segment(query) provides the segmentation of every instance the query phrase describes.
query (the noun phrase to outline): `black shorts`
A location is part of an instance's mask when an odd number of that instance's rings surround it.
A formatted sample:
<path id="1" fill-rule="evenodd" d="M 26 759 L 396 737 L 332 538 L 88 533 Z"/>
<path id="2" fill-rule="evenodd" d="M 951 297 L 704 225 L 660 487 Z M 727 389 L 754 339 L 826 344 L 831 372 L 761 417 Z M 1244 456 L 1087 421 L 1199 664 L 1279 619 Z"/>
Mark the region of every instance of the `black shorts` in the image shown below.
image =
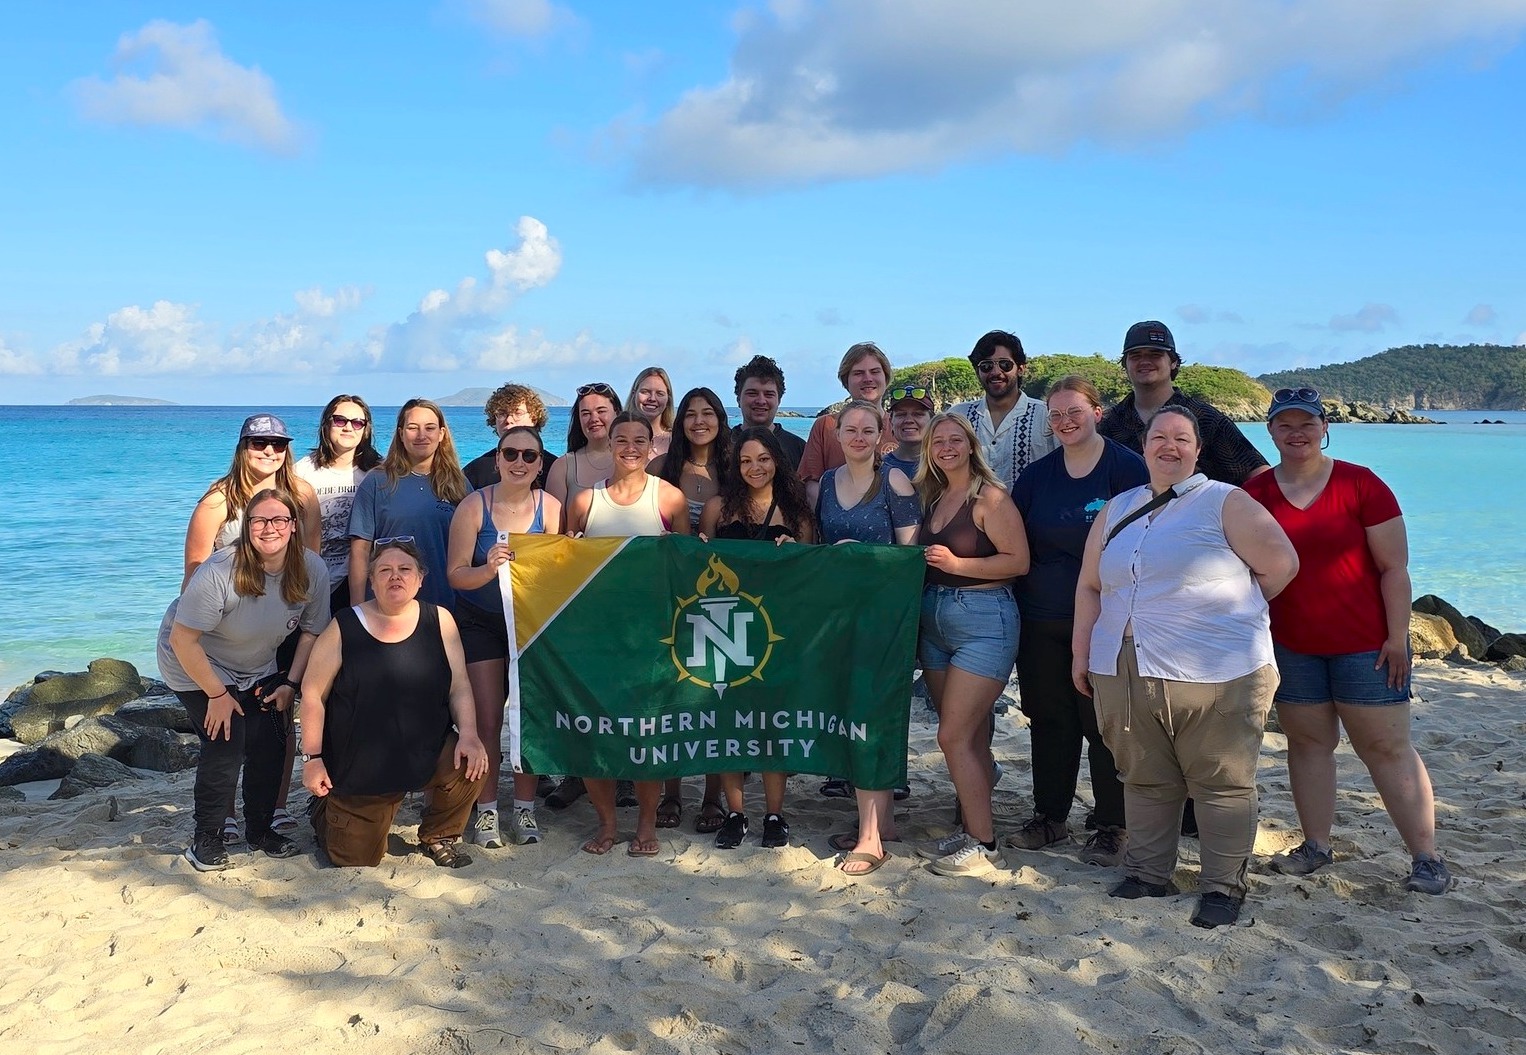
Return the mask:
<path id="1" fill-rule="evenodd" d="M 492 660 L 505 660 L 509 653 L 507 626 L 503 613 L 487 611 L 463 599 L 458 596 L 454 612 L 467 664 Z"/>

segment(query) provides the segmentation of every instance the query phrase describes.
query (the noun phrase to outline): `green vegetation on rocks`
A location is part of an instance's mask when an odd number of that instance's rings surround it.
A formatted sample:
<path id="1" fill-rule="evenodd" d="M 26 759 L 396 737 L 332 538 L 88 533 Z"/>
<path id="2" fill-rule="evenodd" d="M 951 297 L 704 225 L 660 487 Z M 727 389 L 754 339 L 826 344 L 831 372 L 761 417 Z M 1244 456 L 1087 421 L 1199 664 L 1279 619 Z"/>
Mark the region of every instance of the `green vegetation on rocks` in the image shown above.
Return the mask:
<path id="1" fill-rule="evenodd" d="M 1490 345 L 1412 345 L 1398 347 L 1349 363 L 1271 373 L 1258 378 L 1269 390 L 1305 386 L 1317 388 L 1325 399 L 1366 402 L 1391 407 L 1424 409 L 1526 410 L 1526 347 Z"/>

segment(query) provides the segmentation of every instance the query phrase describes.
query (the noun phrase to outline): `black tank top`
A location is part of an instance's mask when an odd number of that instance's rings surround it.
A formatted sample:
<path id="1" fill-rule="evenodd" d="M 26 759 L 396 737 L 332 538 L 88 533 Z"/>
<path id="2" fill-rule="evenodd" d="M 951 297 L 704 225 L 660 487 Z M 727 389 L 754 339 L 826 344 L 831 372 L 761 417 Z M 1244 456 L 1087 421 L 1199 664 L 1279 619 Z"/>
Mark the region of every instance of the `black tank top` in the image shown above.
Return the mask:
<path id="1" fill-rule="evenodd" d="M 416 791 L 429 784 L 452 724 L 448 701 L 452 675 L 441 636 L 437 606 L 420 601 L 419 623 L 410 637 L 395 643 L 380 642 L 365 629 L 353 608 L 341 609 L 336 615 L 341 637 L 341 667 L 325 705 L 323 754 L 335 792 L 344 795 L 380 795 Z"/>
<path id="2" fill-rule="evenodd" d="M 919 525 L 917 543 L 922 546 L 944 545 L 956 556 L 977 558 L 993 556 L 1000 552 L 973 520 L 972 509 L 975 499 L 971 498 L 964 503 L 942 530 L 936 532 L 931 529 L 932 510 L 928 510 Z M 1004 579 L 986 579 L 951 574 L 928 565 L 925 572 L 925 584 L 955 587 L 979 586 L 1006 581 Z"/>

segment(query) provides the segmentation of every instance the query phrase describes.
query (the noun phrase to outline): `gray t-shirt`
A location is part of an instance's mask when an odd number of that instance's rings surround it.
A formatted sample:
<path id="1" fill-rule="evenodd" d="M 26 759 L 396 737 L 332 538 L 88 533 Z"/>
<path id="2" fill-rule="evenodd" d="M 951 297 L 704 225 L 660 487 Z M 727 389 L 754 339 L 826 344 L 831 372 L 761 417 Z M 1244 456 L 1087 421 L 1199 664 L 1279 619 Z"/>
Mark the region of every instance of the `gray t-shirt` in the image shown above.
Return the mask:
<path id="1" fill-rule="evenodd" d="M 164 682 L 173 690 L 185 692 L 198 690 L 174 654 L 168 641 L 174 623 L 203 632 L 199 642 L 222 682 L 244 689 L 276 670 L 276 649 L 294 628 L 318 634 L 329 621 L 328 570 L 321 556 L 304 549 L 310 584 L 306 603 L 288 604 L 282 597 L 279 575 L 266 575 L 264 595 L 257 597 L 238 596 L 233 585 L 234 546 L 216 551 L 198 567 L 182 595 L 170 604 L 160 625 L 157 646 L 158 665 Z"/>

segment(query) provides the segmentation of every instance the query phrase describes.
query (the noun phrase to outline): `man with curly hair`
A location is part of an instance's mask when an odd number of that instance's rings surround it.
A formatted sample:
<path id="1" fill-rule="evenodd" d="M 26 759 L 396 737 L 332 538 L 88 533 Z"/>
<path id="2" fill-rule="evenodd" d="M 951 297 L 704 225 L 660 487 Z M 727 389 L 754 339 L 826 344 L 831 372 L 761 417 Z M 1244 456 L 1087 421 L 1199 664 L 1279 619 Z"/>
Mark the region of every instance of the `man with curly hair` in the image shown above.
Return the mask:
<path id="1" fill-rule="evenodd" d="M 495 440 L 492 448 L 463 467 L 464 475 L 475 490 L 499 482 L 496 463 L 497 443 L 507 429 L 517 426 L 529 426 L 539 431 L 547 424 L 548 413 L 544 402 L 536 390 L 528 386 L 510 382 L 501 386 L 492 393 L 486 402 L 484 409 L 487 426 L 494 431 Z M 557 457 L 547 453 L 542 459 L 536 485 L 544 489 L 547 473 Z"/>

